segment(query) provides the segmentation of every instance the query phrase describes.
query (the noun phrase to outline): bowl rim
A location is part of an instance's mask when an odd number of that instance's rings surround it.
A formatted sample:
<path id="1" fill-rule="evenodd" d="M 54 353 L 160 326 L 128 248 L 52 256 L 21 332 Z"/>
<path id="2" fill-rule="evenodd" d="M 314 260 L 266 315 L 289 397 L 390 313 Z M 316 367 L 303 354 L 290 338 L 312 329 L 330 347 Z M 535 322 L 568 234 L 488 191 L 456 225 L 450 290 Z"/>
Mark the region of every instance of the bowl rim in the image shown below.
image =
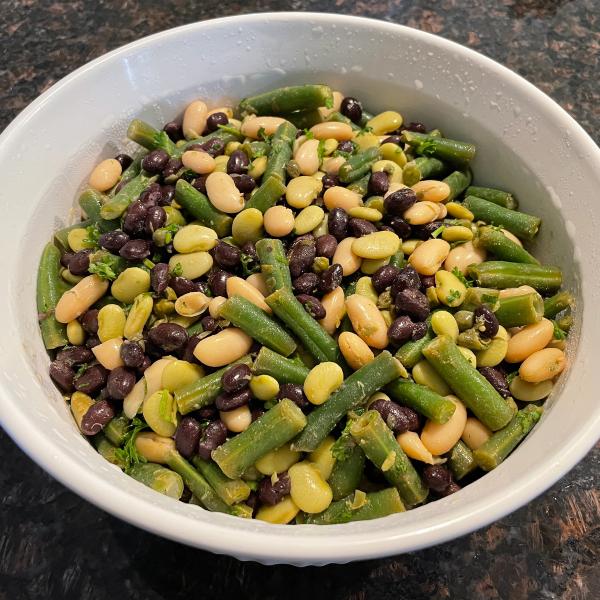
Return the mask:
<path id="1" fill-rule="evenodd" d="M 416 533 L 403 534 L 401 528 L 391 527 L 374 535 L 359 532 L 344 536 L 342 545 L 331 535 L 304 535 L 296 530 L 293 537 L 280 535 L 283 527 L 289 532 L 288 526 L 259 524 L 255 530 L 231 539 L 223 535 L 224 530 L 219 517 L 210 522 L 201 522 L 202 540 L 193 539 L 191 534 L 182 524 L 181 516 L 117 488 L 85 467 L 72 456 L 61 454 L 57 460 L 57 449 L 49 437 L 27 435 L 28 422 L 24 411 L 2 411 L 2 425 L 18 446 L 46 471 L 68 488 L 105 511 L 138 527 L 172 540 L 214 552 L 232 554 L 243 558 L 269 562 L 286 562 L 294 564 L 321 564 L 381 557 L 407 552 L 442 543 L 470 533 L 499 519 L 527 503 L 545 491 L 582 459 L 596 442 L 600 428 L 600 412 L 579 429 L 579 434 L 550 465 L 541 463 L 529 472 L 529 478 L 493 500 L 483 498 L 477 501 L 475 510 Z M 600 150 L 589 135 L 562 107 L 527 80 L 489 57 L 442 37 L 405 26 L 369 18 L 327 13 L 301 12 L 267 12 L 225 17 L 187 24 L 150 35 L 113 50 L 83 65 L 57 82 L 21 111 L 0 135 L 0 145 L 8 143 L 13 135 L 56 94 L 75 80 L 102 63 L 123 57 L 161 41 L 192 31 L 209 30 L 216 25 L 251 25 L 258 22 L 278 20 L 344 25 L 360 25 L 383 32 L 399 34 L 427 42 L 484 66 L 499 77 L 520 88 L 553 111 L 559 126 L 568 127 L 577 143 L 584 146 L 600 170 Z M 11 394 L 5 380 L 0 380 L 1 397 L 4 404 Z M 320 526 L 319 530 L 331 534 L 334 529 Z"/>

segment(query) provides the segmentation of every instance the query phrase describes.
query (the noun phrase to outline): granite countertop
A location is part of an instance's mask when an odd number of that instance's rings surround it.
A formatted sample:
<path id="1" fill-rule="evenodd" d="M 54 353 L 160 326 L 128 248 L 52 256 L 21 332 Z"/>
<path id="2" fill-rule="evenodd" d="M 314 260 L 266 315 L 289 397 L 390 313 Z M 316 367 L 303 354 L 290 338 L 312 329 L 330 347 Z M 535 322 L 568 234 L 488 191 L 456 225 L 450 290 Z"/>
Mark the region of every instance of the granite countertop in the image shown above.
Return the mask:
<path id="1" fill-rule="evenodd" d="M 35 465 L 0 431 L 3 467 L 0 473 L 0 600 L 42 599 L 186 599 L 190 597 L 274 599 L 278 598 L 379 599 L 471 598 L 498 599 L 591 599 L 600 597 L 600 445 L 595 448 L 569 475 L 531 504 L 490 526 L 461 539 L 409 555 L 325 568 L 265 567 L 186 548 L 124 524 L 72 494 Z M 596 0 L 466 0 L 412 1 L 298 0 L 288 3 L 275 0 L 248 2 L 205 0 L 90 1 L 4 0 L 0 14 L 0 130 L 36 96 L 72 70 L 107 51 L 151 33 L 198 20 L 246 12 L 293 9 L 350 13 L 401 23 L 446 37 L 478 50 L 517 71 L 554 98 L 582 124 L 597 142 L 600 138 L 600 3 Z"/>

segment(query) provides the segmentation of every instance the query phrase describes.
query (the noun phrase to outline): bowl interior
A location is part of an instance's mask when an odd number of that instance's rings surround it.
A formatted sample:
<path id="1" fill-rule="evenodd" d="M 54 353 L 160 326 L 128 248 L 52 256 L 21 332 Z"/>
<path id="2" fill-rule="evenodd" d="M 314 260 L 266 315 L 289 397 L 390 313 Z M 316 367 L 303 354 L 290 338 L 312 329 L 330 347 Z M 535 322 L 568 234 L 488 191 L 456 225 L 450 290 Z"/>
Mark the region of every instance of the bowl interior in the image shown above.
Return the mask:
<path id="1" fill-rule="evenodd" d="M 98 59 L 61 82 L 25 111 L 0 138 L 0 160 L 4 177 L 0 200 L 8 226 L 1 242 L 0 262 L 5 276 L 0 283 L 4 307 L 0 319 L 5 338 L 0 351 L 2 365 L 0 411 L 3 424 L 23 449 L 57 478 L 102 507 L 149 530 L 186 543 L 243 558 L 300 564 L 338 562 L 408 551 L 465 533 L 513 510 L 549 486 L 584 454 L 599 434 L 600 405 L 594 400 L 590 349 L 600 326 L 597 319 L 587 318 L 583 331 L 580 322 L 598 293 L 598 278 L 591 273 L 597 227 L 593 199 L 600 186 L 600 152 L 582 130 L 547 97 L 509 71 L 469 50 L 430 35 L 386 23 L 324 14 L 269 14 L 231 18 L 191 25 L 148 38 Z M 579 302 L 569 351 L 571 368 L 552 395 L 544 418 L 520 448 L 499 468 L 453 496 L 409 512 L 373 522 L 350 524 L 331 528 L 271 526 L 210 513 L 160 496 L 129 478 L 102 459 L 78 433 L 66 405 L 47 375 L 48 360 L 38 332 L 35 305 L 36 269 L 41 250 L 53 231 L 75 216 L 74 203 L 94 164 L 128 146 L 124 137 L 129 120 L 136 116 L 158 126 L 180 113 L 187 102 L 200 96 L 216 106 L 271 87 L 308 82 L 322 82 L 360 99 L 371 112 L 395 107 L 409 120 L 420 120 L 450 137 L 476 142 L 479 152 L 473 164 L 476 183 L 509 189 L 517 195 L 522 210 L 542 216 L 543 226 L 533 251 L 546 263 L 562 266 L 567 288 L 573 290 Z"/>

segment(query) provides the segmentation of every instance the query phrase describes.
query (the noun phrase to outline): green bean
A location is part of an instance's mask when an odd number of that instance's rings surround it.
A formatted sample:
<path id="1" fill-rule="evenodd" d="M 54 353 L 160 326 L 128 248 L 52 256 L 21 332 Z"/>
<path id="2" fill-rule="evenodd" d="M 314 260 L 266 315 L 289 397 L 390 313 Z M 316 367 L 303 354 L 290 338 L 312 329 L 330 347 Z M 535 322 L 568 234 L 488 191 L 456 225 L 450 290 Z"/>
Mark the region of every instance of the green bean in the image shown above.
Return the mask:
<path id="1" fill-rule="evenodd" d="M 285 357 L 263 346 L 260 350 L 255 360 L 252 370 L 255 375 L 259 375 L 263 374 L 273 376 L 280 384 L 291 383 L 302 385 L 308 374 L 309 369 L 299 362 Z"/>
<path id="2" fill-rule="evenodd" d="M 283 115 L 281 115 L 299 129 L 301 130 L 308 129 L 317 124 L 321 123 L 323 119 L 321 113 L 318 109 L 309 109 Z"/>
<path id="3" fill-rule="evenodd" d="M 87 217 L 102 233 L 114 230 L 119 226 L 119 222 L 115 219 L 109 221 L 102 218 L 100 213 L 104 203 L 108 201 L 108 197 L 100 192 L 91 188 L 84 191 L 79 198 L 79 205 Z"/>
<path id="4" fill-rule="evenodd" d="M 344 164 L 340 167 L 338 175 L 341 182 L 347 184 L 355 182 L 370 173 L 372 165 L 380 158 L 379 147 L 370 147 L 366 149 L 350 156 Z"/>
<path id="5" fill-rule="evenodd" d="M 243 143 L 238 149 L 245 152 L 250 160 L 263 156 L 267 156 L 270 152 L 271 146 L 269 142 L 258 140 L 247 142 Z"/>
<path id="6" fill-rule="evenodd" d="M 267 289 L 272 293 L 281 288 L 286 288 L 291 289 L 292 285 L 291 276 L 284 247 L 281 241 L 277 239 L 264 238 L 256 242 L 255 246 L 258 257 L 261 264 L 261 271 L 264 277 Z"/>
<path id="7" fill-rule="evenodd" d="M 306 524 L 321 525 L 328 525 L 359 521 L 370 520 L 406 511 L 396 487 L 382 490 L 369 493 L 364 495 L 364 502 L 355 506 L 360 498 L 354 494 L 334 502 L 322 513 L 307 516 Z"/>
<path id="8" fill-rule="evenodd" d="M 466 476 L 477 468 L 477 464 L 469 447 L 460 439 L 450 452 L 448 459 L 448 465 L 455 479 L 459 480 Z"/>
<path id="9" fill-rule="evenodd" d="M 183 494 L 184 486 L 182 477 L 174 471 L 156 463 L 138 463 L 128 470 L 127 474 L 152 489 L 169 497 L 179 500 Z"/>
<path id="10" fill-rule="evenodd" d="M 515 210 L 518 208 L 518 201 L 508 192 L 491 188 L 475 186 L 469 186 L 466 191 L 466 196 L 475 196 L 483 199 L 508 209 Z"/>
<path id="11" fill-rule="evenodd" d="M 199 221 L 204 225 L 214 230 L 220 238 L 227 236 L 231 231 L 231 227 L 233 220 L 230 216 L 217 210 L 210 202 L 206 196 L 183 179 L 179 179 L 176 184 L 175 189 L 175 198 L 180 205 L 191 214 L 193 218 Z"/>
<path id="12" fill-rule="evenodd" d="M 314 358 L 321 361 L 343 362 L 336 342 L 307 312 L 288 287 L 282 287 L 264 299 L 275 314 L 297 337 Z"/>
<path id="13" fill-rule="evenodd" d="M 409 508 L 422 503 L 428 495 L 428 490 L 421 480 L 419 475 L 379 413 L 374 410 L 369 410 L 351 423 L 350 433 L 369 459 L 382 473 L 386 480 L 397 488 L 403 501 Z"/>
<path id="14" fill-rule="evenodd" d="M 296 138 L 297 129 L 294 125 L 288 122 L 283 122 L 277 129 L 271 141 L 271 149 L 268 158 L 267 166 L 263 176 L 263 181 L 267 181 L 270 176 L 278 177 L 285 184 L 286 166 L 287 162 L 291 159 L 293 144 Z"/>
<path id="15" fill-rule="evenodd" d="M 471 211 L 477 220 L 481 220 L 493 225 L 501 227 L 509 231 L 518 237 L 527 240 L 532 240 L 538 232 L 542 220 L 538 217 L 521 212 L 508 209 L 481 198 L 474 196 L 467 196 L 464 201 L 464 206 Z"/>
<path id="16" fill-rule="evenodd" d="M 328 122 L 337 122 L 344 123 L 350 125 L 353 130 L 357 132 L 361 130 L 361 126 L 356 124 L 347 117 L 336 111 L 336 112 L 331 113 L 327 119 Z"/>
<path id="17" fill-rule="evenodd" d="M 575 301 L 571 293 L 567 291 L 562 291 L 544 300 L 544 316 L 550 319 L 554 318 L 559 313 L 567 308 L 574 306 Z"/>
<path id="18" fill-rule="evenodd" d="M 285 185 L 281 178 L 275 175 L 271 175 L 263 179 L 261 186 L 255 191 L 246 204 L 246 209 L 251 208 L 255 208 L 259 210 L 263 213 L 267 211 L 269 208 L 273 207 L 285 192 Z"/>
<path id="19" fill-rule="evenodd" d="M 522 247 L 493 227 L 481 227 L 475 241 L 475 247 L 481 247 L 490 252 L 497 258 L 504 261 L 540 265 L 539 261 Z"/>
<path id="20" fill-rule="evenodd" d="M 428 319 L 428 328 L 426 334 L 421 338 L 415 341 L 409 341 L 402 345 L 395 354 L 395 356 L 402 364 L 406 369 L 412 369 L 422 358 L 422 350 L 435 336 L 431 328 Z"/>
<path id="21" fill-rule="evenodd" d="M 240 477 L 246 469 L 255 464 L 257 460 L 272 450 L 280 447 L 296 436 L 306 425 L 306 417 L 295 403 L 285 397 L 273 407 L 257 419 L 244 431 L 230 439 L 213 451 L 212 456 L 225 475 L 233 479 Z"/>
<path id="22" fill-rule="evenodd" d="M 390 259 L 389 265 L 393 266 L 399 269 L 403 268 L 407 263 L 404 254 L 401 249 L 393 255 Z"/>
<path id="23" fill-rule="evenodd" d="M 489 261 L 469 266 L 468 271 L 469 276 L 475 279 L 479 285 L 499 289 L 518 287 L 528 285 L 543 293 L 552 293 L 559 289 L 562 283 L 562 273 L 558 267 L 499 261 Z"/>
<path id="24" fill-rule="evenodd" d="M 440 160 L 461 166 L 469 163 L 475 157 L 476 149 L 473 144 L 441 137 L 435 137 L 430 134 L 425 134 L 404 130 L 402 133 L 403 140 L 418 154 L 428 156 L 432 156 Z"/>
<path id="25" fill-rule="evenodd" d="M 507 328 L 516 327 L 532 324 L 539 322 L 544 315 L 544 303 L 542 297 L 537 292 L 533 292 L 516 296 L 512 296 L 500 299 L 495 315 L 501 325 Z"/>
<path id="26" fill-rule="evenodd" d="M 292 449 L 297 451 L 312 452 L 333 429 L 346 413 L 363 405 L 370 396 L 381 388 L 402 375 L 403 369 L 396 359 L 387 351 L 383 351 L 372 361 L 350 375 L 344 382 L 329 398 L 326 402 L 313 410 L 308 416 L 308 424 L 300 435 L 292 444 Z"/>
<path id="27" fill-rule="evenodd" d="M 471 171 L 467 169 L 463 171 L 454 171 L 442 180 L 450 187 L 450 194 L 447 199 L 447 201 L 451 201 L 458 197 L 469 185 L 472 179 Z"/>
<path id="28" fill-rule="evenodd" d="M 84 229 L 93 224 L 92 220 L 88 219 L 79 222 L 63 228 L 53 233 L 53 240 L 54 244 L 62 253 L 69 252 L 72 250 L 69 245 L 68 240 L 68 236 L 71 231 L 75 229 Z"/>
<path id="29" fill-rule="evenodd" d="M 68 341 L 65 324 L 58 323 L 54 315 L 56 305 L 66 288 L 60 279 L 60 251 L 52 243 L 48 243 L 43 251 L 38 268 L 36 298 L 39 323 L 43 341 L 46 349 L 51 350 L 67 345 Z"/>
<path id="30" fill-rule="evenodd" d="M 401 404 L 409 407 L 435 422 L 442 424 L 448 422 L 454 413 L 456 408 L 455 404 L 427 387 L 410 381 L 399 378 L 394 381 L 387 386 L 386 390 L 390 397 Z"/>
<path id="31" fill-rule="evenodd" d="M 304 111 L 326 106 L 333 102 L 333 94 L 331 88 L 325 85 L 306 84 L 297 86 L 284 87 L 243 99 L 239 104 L 239 111 L 246 114 L 269 115 L 283 115 L 297 111 Z"/>
<path id="32" fill-rule="evenodd" d="M 419 157 L 407 163 L 403 169 L 403 184 L 411 186 L 422 180 L 432 178 L 438 178 L 449 170 L 445 163 L 438 159 L 433 157 Z"/>
<path id="33" fill-rule="evenodd" d="M 127 209 L 132 202 L 139 197 L 146 188 L 158 179 L 158 175 L 148 176 L 142 173 L 127 183 L 117 194 L 101 207 L 100 215 L 103 219 L 112 220 L 119 218 Z"/>
<path id="34" fill-rule="evenodd" d="M 173 158 L 180 158 L 187 149 L 192 149 L 199 145 L 201 146 L 205 145 L 210 146 L 209 142 L 216 140 L 220 142 L 223 148 L 230 142 L 237 141 L 241 141 L 245 138 L 240 132 L 232 128 L 228 128 L 224 129 L 220 128 L 202 137 L 193 139 L 177 145 L 172 155 Z"/>
<path id="35" fill-rule="evenodd" d="M 461 310 L 473 311 L 481 306 L 485 306 L 493 311 L 497 310 L 499 303 L 499 293 L 498 289 L 478 287 L 471 287 L 467 289 L 463 302 L 460 305 Z"/>
<path id="36" fill-rule="evenodd" d="M 516 414 L 507 426 L 493 434 L 483 445 L 478 448 L 473 453 L 474 458 L 478 466 L 484 470 L 489 471 L 495 468 L 503 461 L 531 430 L 540 418 L 543 411 L 541 407 L 530 404 Z"/>
<path id="37" fill-rule="evenodd" d="M 130 124 L 127 131 L 127 137 L 138 144 L 149 150 L 163 149 L 171 156 L 175 150 L 175 145 L 168 136 L 166 132 L 157 130 L 147 123 L 138 119 L 133 119 Z"/>
<path id="38" fill-rule="evenodd" d="M 247 483 L 240 479 L 231 479 L 224 475 L 218 466 L 212 461 L 208 461 L 204 460 L 198 456 L 192 458 L 192 463 L 204 477 L 218 495 L 226 504 L 230 506 L 246 500 L 249 496 L 251 490 Z"/>
<path id="39" fill-rule="evenodd" d="M 99 433 L 94 435 L 92 439 L 94 446 L 98 453 L 106 460 L 110 463 L 115 465 L 125 471 L 127 464 L 118 452 L 118 448 L 109 441 L 102 433 Z"/>
<path id="40" fill-rule="evenodd" d="M 359 179 L 355 180 L 347 186 L 347 188 L 361 195 L 361 196 L 365 196 L 368 191 L 368 187 L 371 176 L 371 172 L 369 172 Z"/>
<path id="41" fill-rule="evenodd" d="M 513 416 L 513 412 L 505 401 L 495 389 L 468 361 L 461 353 L 452 339 L 448 336 L 443 335 L 437 337 L 424 348 L 423 355 L 454 392 L 475 415 L 484 424 L 493 431 L 500 429 L 506 425 Z"/>
<path id="42" fill-rule="evenodd" d="M 334 501 L 340 500 L 355 490 L 359 484 L 364 472 L 365 458 L 364 453 L 358 445 L 350 438 L 353 446 L 344 460 L 337 459 L 330 476 L 327 481 L 332 490 Z"/>
<path id="43" fill-rule="evenodd" d="M 104 434 L 112 444 L 118 447 L 122 445 L 125 440 L 131 421 L 123 415 L 113 418 L 105 427 L 103 431 Z"/>
<path id="44" fill-rule="evenodd" d="M 229 321 L 244 331 L 251 337 L 264 346 L 287 357 L 296 350 L 297 345 L 293 338 L 274 320 L 267 315 L 264 311 L 248 300 L 240 296 L 232 296 L 219 308 L 219 316 Z"/>

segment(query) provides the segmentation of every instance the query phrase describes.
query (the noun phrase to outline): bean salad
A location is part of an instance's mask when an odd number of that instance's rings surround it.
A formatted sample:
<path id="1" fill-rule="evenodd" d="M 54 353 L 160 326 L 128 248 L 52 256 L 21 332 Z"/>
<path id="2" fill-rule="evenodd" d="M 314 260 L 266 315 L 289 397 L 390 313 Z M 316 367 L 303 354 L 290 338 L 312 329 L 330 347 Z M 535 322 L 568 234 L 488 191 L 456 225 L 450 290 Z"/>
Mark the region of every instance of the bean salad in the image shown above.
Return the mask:
<path id="1" fill-rule="evenodd" d="M 78 427 L 104 458 L 143 484 L 169 497 L 213 511 L 280 524 L 334 524 L 384 517 L 451 494 L 502 463 L 541 418 L 543 404 L 566 365 L 565 344 L 572 321 L 573 295 L 563 290 L 561 269 L 541 264 L 525 247 L 538 233 L 541 219 L 518 210 L 517 198 L 507 191 L 473 185 L 470 164 L 477 150 L 472 143 L 450 139 L 420 122 L 406 124 L 396 109 L 371 115 L 358 100 L 323 85 L 306 84 L 273 90 L 242 100 L 237 107 L 209 108 L 203 99 L 187 105 L 182 118 L 158 128 L 134 118 L 127 136 L 141 148 L 101 161 L 94 169 L 79 200 L 82 220 L 55 233 L 43 252 L 38 272 L 37 299 L 41 335 L 51 356 L 50 377 L 65 396 Z"/>

